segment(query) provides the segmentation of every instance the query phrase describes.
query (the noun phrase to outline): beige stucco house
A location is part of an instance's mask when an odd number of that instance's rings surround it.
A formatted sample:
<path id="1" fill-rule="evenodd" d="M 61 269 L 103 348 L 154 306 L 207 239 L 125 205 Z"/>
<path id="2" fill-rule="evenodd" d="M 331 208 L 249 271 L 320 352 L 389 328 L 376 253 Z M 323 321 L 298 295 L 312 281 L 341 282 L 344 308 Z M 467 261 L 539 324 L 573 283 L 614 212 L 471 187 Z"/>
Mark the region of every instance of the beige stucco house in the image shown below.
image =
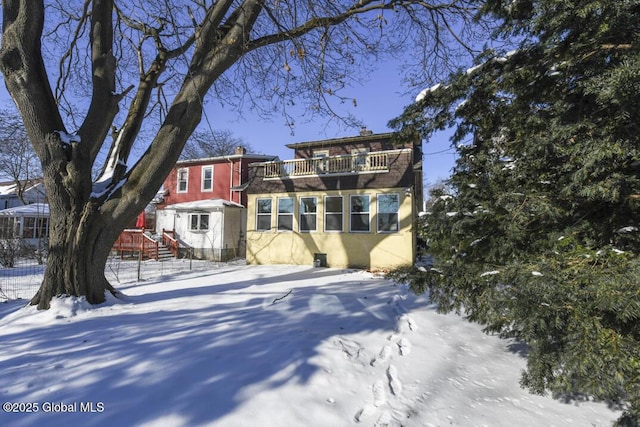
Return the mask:
<path id="1" fill-rule="evenodd" d="M 376 134 L 364 130 L 359 136 L 306 142 L 288 145 L 295 153 L 295 160 L 255 163 L 250 166 L 250 177 L 247 192 L 247 231 L 246 258 L 248 264 L 293 264 L 364 268 L 374 270 L 387 270 L 398 266 L 413 264 L 416 254 L 415 220 L 422 202 L 422 159 L 420 139 L 399 143 L 393 133 Z"/>

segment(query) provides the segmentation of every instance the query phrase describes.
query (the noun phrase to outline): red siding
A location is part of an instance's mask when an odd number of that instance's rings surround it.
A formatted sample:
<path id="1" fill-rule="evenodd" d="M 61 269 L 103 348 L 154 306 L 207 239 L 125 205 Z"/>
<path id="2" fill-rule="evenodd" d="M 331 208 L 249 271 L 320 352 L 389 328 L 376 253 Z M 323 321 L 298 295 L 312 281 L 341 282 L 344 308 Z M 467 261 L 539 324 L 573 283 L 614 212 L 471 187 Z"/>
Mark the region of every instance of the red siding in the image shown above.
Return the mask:
<path id="1" fill-rule="evenodd" d="M 232 191 L 231 187 L 244 184 L 248 178 L 248 165 L 257 161 L 264 161 L 264 159 L 238 157 L 229 159 L 205 159 L 201 162 L 196 161 L 185 163 L 178 163 L 172 170 L 165 180 L 164 185 L 165 194 L 163 203 L 158 205 L 158 209 L 172 204 L 217 198 L 234 202 L 246 206 L 246 195 L 244 191 Z M 202 191 L 202 171 L 204 166 L 213 166 L 213 186 L 212 191 Z M 188 183 L 186 192 L 178 192 L 178 172 L 181 168 L 188 170 Z"/>

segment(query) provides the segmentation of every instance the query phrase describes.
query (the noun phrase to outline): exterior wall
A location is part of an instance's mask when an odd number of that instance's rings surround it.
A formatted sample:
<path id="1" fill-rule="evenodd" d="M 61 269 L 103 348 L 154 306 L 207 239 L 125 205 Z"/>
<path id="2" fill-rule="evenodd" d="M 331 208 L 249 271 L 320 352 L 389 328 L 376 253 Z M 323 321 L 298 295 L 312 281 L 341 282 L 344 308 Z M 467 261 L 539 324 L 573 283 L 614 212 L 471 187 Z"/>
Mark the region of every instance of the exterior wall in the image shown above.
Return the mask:
<path id="1" fill-rule="evenodd" d="M 229 156 L 178 162 L 168 175 L 163 184 L 165 192 L 163 203 L 158 204 L 157 208 L 162 209 L 166 206 L 186 202 L 213 199 L 221 199 L 237 203 L 246 206 L 247 200 L 245 192 L 232 190 L 232 187 L 237 187 L 246 183 L 249 176 L 249 165 L 253 163 L 272 159 L 274 156 L 252 155 L 233 155 Z M 213 166 L 213 190 L 203 191 L 202 184 L 203 167 Z M 178 172 L 182 169 L 188 170 L 188 179 L 187 192 L 178 192 Z"/>
<path id="2" fill-rule="evenodd" d="M 224 221 L 224 232 L 222 238 L 222 248 L 225 255 L 225 259 L 244 258 L 246 254 L 246 242 L 247 210 L 238 208 L 232 209 L 228 208 L 225 210 Z"/>
<path id="3" fill-rule="evenodd" d="M 231 175 L 232 171 L 230 162 L 201 162 L 199 163 L 179 164 L 170 172 L 163 185 L 166 193 L 164 197 L 164 205 L 169 205 L 186 202 L 218 198 L 239 203 L 241 203 L 239 193 L 230 191 L 231 183 Z M 204 166 L 213 166 L 213 186 L 212 190 L 206 191 L 202 191 L 202 171 Z M 187 192 L 178 192 L 178 171 L 185 168 L 188 172 Z M 237 173 L 240 163 L 236 161 L 233 168 L 238 180 Z"/>
<path id="4" fill-rule="evenodd" d="M 384 270 L 403 265 L 413 264 L 415 257 L 415 237 L 412 229 L 415 217 L 414 202 L 411 194 L 407 194 L 404 188 L 386 188 L 319 191 L 305 191 L 253 194 L 249 195 L 247 215 L 247 264 L 288 264 L 313 265 L 316 254 L 326 254 L 326 266 L 339 268 L 350 267 L 366 268 L 374 270 Z M 398 218 L 399 222 L 398 232 L 383 232 L 377 228 L 378 210 L 377 197 L 382 194 L 397 194 L 399 202 Z M 350 206 L 349 201 L 351 195 L 368 195 L 370 199 L 370 210 L 369 214 L 370 232 L 350 232 Z M 325 231 L 325 196 L 342 196 L 342 231 Z M 300 232 L 300 197 L 317 197 L 317 224 L 316 231 Z M 277 231 L 277 199 L 291 196 L 295 199 L 292 231 Z M 272 198 L 271 228 L 267 231 L 258 231 L 256 225 L 256 207 L 258 198 Z"/>
<path id="5" fill-rule="evenodd" d="M 176 210 L 169 208 L 157 211 L 156 224 L 158 232 L 163 229 L 175 230 L 181 248 L 191 248 L 193 256 L 197 258 L 218 261 L 225 261 L 237 257 L 244 256 L 244 240 L 246 219 L 245 208 L 239 208 L 227 207 L 219 210 L 204 210 L 200 209 L 191 211 Z M 207 231 L 190 231 L 189 214 L 209 214 L 209 226 Z"/>

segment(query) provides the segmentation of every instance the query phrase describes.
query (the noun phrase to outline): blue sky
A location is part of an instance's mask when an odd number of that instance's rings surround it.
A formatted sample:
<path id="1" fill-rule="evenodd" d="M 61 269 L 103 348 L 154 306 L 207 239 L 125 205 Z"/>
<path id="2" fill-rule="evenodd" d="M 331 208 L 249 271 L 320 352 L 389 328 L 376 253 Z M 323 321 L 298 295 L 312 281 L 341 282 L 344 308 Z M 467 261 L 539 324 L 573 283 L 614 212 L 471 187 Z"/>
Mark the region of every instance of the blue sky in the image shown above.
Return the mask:
<path id="1" fill-rule="evenodd" d="M 293 151 L 285 147 L 286 144 L 323 139 L 358 135 L 360 128 L 346 128 L 336 120 L 319 117 L 310 122 L 305 122 L 302 117 L 295 117 L 295 111 L 289 111 L 297 123 L 293 131 L 287 126 L 283 117 L 275 116 L 266 121 L 250 111 L 244 111 L 241 118 L 236 111 L 225 111 L 212 102 L 206 109 L 207 115 L 199 127 L 204 130 L 209 122 L 213 128 L 230 130 L 234 136 L 242 139 L 260 153 L 277 155 L 284 160 L 293 158 Z M 402 86 L 398 64 L 390 62 L 382 65 L 358 86 L 346 89 L 343 95 L 357 99 L 357 107 L 348 102 L 336 107 L 338 112 L 352 114 L 362 121 L 368 129 L 376 133 L 390 132 L 387 122 L 401 114 L 405 106 L 411 103 L 422 88 L 407 93 L 407 88 Z M 449 134 L 435 134 L 428 142 L 423 142 L 424 162 L 423 167 L 425 184 L 434 183 L 449 176 L 455 161 L 454 152 L 449 145 Z M 9 107 L 12 103 L 2 81 L 0 89 L 0 107 Z"/>
<path id="2" fill-rule="evenodd" d="M 286 126 L 284 117 L 275 116 L 266 121 L 247 111 L 240 119 L 236 112 L 226 112 L 209 105 L 207 112 L 207 117 L 213 127 L 230 130 L 234 136 L 241 138 L 257 151 L 266 154 L 277 155 L 284 160 L 293 158 L 293 151 L 285 147 L 286 144 L 323 139 L 358 135 L 360 128 L 346 128 L 335 120 L 330 122 L 328 118 L 317 118 L 311 123 L 303 123 L 302 119 L 296 120 L 297 126 L 292 130 Z M 376 72 L 370 74 L 368 80 L 362 81 L 360 86 L 346 89 L 343 95 L 357 99 L 357 107 L 348 102 L 338 106 L 340 112 L 353 114 L 365 124 L 368 129 L 376 133 L 391 132 L 387 125 L 388 121 L 402 114 L 404 107 L 412 103 L 422 88 L 407 93 L 407 88 L 402 86 L 400 74 L 397 63 L 388 63 L 380 66 Z M 423 142 L 425 183 L 434 183 L 449 176 L 455 161 L 454 150 L 450 149 L 448 132 L 434 135 L 427 143 Z M 204 119 L 201 128 L 206 126 Z"/>

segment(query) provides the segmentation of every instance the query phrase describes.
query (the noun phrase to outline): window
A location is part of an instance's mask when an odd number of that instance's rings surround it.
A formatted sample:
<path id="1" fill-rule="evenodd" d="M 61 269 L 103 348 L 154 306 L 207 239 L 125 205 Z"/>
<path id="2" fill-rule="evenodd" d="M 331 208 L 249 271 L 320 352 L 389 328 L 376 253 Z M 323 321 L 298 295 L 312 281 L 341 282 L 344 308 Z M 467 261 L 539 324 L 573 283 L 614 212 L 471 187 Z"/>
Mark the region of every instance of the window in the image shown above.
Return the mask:
<path id="1" fill-rule="evenodd" d="M 365 148 L 361 148 L 357 149 L 351 149 L 351 153 L 353 157 L 352 160 L 353 170 L 359 170 L 364 169 L 367 165 L 367 155 L 369 150 Z"/>
<path id="2" fill-rule="evenodd" d="M 399 194 L 381 194 L 377 196 L 377 202 L 378 206 L 377 211 L 377 228 L 378 232 L 399 232 L 399 217 L 398 213 L 399 209 Z"/>
<path id="3" fill-rule="evenodd" d="M 177 191 L 178 193 L 187 192 L 188 188 L 188 169 L 184 168 L 182 169 L 178 169 L 177 176 Z"/>
<path id="4" fill-rule="evenodd" d="M 256 225 L 256 230 L 261 231 L 270 231 L 271 229 L 272 200 L 269 198 L 257 198 Z"/>
<path id="5" fill-rule="evenodd" d="M 205 231 L 209 229 L 209 214 L 190 214 L 190 231 Z"/>
<path id="6" fill-rule="evenodd" d="M 368 195 L 352 195 L 350 198 L 350 232 L 370 232 L 370 201 Z"/>
<path id="7" fill-rule="evenodd" d="M 293 231 L 294 198 L 279 198 L 278 201 L 277 229 L 279 231 Z"/>
<path id="8" fill-rule="evenodd" d="M 36 233 L 36 238 L 44 238 L 48 237 L 48 222 L 49 222 L 48 218 L 38 218 L 37 222 Z"/>
<path id="9" fill-rule="evenodd" d="M 23 220 L 23 238 L 34 238 L 35 233 L 36 229 L 36 218 L 34 217 L 24 217 Z"/>
<path id="10" fill-rule="evenodd" d="M 300 200 L 300 223 L 299 227 L 301 232 L 317 231 L 317 197 L 302 197 Z"/>
<path id="11" fill-rule="evenodd" d="M 0 238 L 13 238 L 17 235 L 16 231 L 15 233 L 16 227 L 15 221 L 13 217 L 0 217 Z"/>
<path id="12" fill-rule="evenodd" d="M 325 231 L 343 231 L 343 196 L 326 196 L 324 201 L 325 219 Z"/>
<path id="13" fill-rule="evenodd" d="M 323 173 L 327 171 L 327 159 L 326 159 L 329 155 L 329 150 L 313 150 L 313 156 L 316 160 L 315 161 L 316 173 Z"/>
<path id="14" fill-rule="evenodd" d="M 28 239 L 39 238 L 47 238 L 48 218 L 24 217 L 23 220 L 23 227 L 22 238 Z"/>
<path id="15" fill-rule="evenodd" d="M 213 189 L 213 166 L 203 166 L 202 169 L 202 191 L 212 191 Z"/>

